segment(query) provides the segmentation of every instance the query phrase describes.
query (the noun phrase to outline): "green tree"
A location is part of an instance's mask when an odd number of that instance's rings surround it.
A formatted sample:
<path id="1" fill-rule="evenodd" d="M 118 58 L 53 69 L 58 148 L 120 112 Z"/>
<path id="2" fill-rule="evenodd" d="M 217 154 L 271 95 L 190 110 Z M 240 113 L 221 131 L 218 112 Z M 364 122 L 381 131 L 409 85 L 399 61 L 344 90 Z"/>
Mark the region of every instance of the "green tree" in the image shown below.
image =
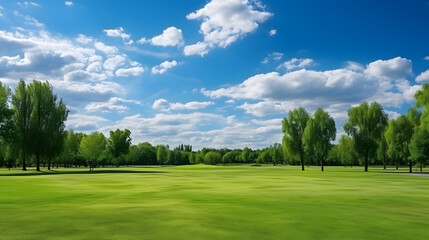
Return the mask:
<path id="1" fill-rule="evenodd" d="M 345 166 L 349 165 L 352 166 L 356 161 L 357 163 L 358 154 L 356 151 L 356 147 L 353 145 L 355 144 L 353 138 L 350 137 L 342 134 L 339 140 L 339 144 L 337 146 L 337 151 L 338 157 L 343 165 Z"/>
<path id="2" fill-rule="evenodd" d="M 15 130 L 13 118 L 14 111 L 9 107 L 11 96 L 11 91 L 9 87 L 0 82 L 0 138 L 1 138 L 9 142 L 15 139 Z"/>
<path id="3" fill-rule="evenodd" d="M 246 147 L 242 150 L 241 157 L 242 161 L 245 163 L 249 163 L 250 161 L 250 159 L 251 149 L 250 149 L 247 147 Z"/>
<path id="4" fill-rule="evenodd" d="M 299 108 L 293 110 L 288 113 L 288 117 L 283 119 L 282 124 L 282 132 L 284 133 L 283 140 L 283 144 L 285 145 L 287 154 L 290 157 L 299 158 L 301 162 L 302 170 L 304 172 L 304 154 L 305 156 L 304 146 L 302 140 L 307 123 L 310 117 L 308 113 L 303 108 Z"/>
<path id="5" fill-rule="evenodd" d="M 358 106 L 349 109 L 348 112 L 349 121 L 345 123 L 343 127 L 347 134 L 353 137 L 355 144 L 356 150 L 361 157 L 365 160 L 365 171 L 368 171 L 368 164 L 369 158 L 375 158 L 378 145 L 377 143 L 380 139 L 382 135 L 388 119 L 387 115 L 384 111 L 379 103 L 374 102 L 369 105 L 366 101 Z"/>
<path id="6" fill-rule="evenodd" d="M 215 165 L 221 162 L 221 155 L 219 153 L 212 151 L 210 151 L 204 155 L 204 163 L 210 165 Z"/>
<path id="7" fill-rule="evenodd" d="M 331 141 L 334 141 L 336 136 L 336 131 L 335 122 L 333 118 L 326 112 L 322 109 L 318 108 L 314 114 L 313 118 L 310 118 L 308 121 L 304 132 L 303 139 L 304 148 L 306 152 L 311 152 L 314 157 L 320 161 L 321 167 L 321 171 L 324 171 L 324 161 L 327 157 L 328 154 L 331 147 Z"/>
<path id="8" fill-rule="evenodd" d="M 64 163 L 64 167 L 71 167 L 72 162 L 74 162 L 78 155 L 79 151 L 79 147 L 81 139 L 73 130 L 72 130 L 65 132 L 64 145 L 63 155 Z"/>
<path id="9" fill-rule="evenodd" d="M 410 145 L 410 158 L 417 162 L 419 162 L 420 166 L 420 171 L 422 171 L 423 166 L 429 157 L 429 124 L 428 113 L 423 113 L 422 118 L 421 125 L 416 128 L 412 137 Z"/>
<path id="10" fill-rule="evenodd" d="M 32 100 L 28 89 L 25 84 L 24 80 L 21 79 L 15 89 L 15 93 L 12 97 L 12 102 L 14 113 L 13 118 L 15 125 L 16 133 L 17 137 L 16 139 L 16 143 L 19 147 L 21 151 L 22 163 L 22 170 L 26 172 L 26 158 L 29 153 L 29 147 L 31 143 L 30 126 L 31 128 L 31 115 L 33 107 L 32 104 Z"/>
<path id="11" fill-rule="evenodd" d="M 94 132 L 89 135 L 83 137 L 80 144 L 79 151 L 86 160 L 89 167 L 90 167 L 90 171 L 96 167 L 101 159 L 103 155 L 106 150 L 107 142 L 105 137 L 102 133 L 96 132 Z"/>
<path id="12" fill-rule="evenodd" d="M 386 141 L 385 134 L 383 133 L 378 143 L 377 155 L 379 159 L 382 159 L 383 163 L 383 169 L 386 170 L 386 163 L 387 157 L 388 145 Z"/>
<path id="13" fill-rule="evenodd" d="M 422 171 L 423 166 L 425 162 L 429 157 L 429 113 L 428 109 L 429 105 L 429 83 L 424 83 L 421 90 L 417 91 L 414 97 L 416 100 L 416 108 L 410 108 L 407 115 L 408 119 L 413 123 L 414 127 L 414 133 L 410 145 L 410 158 L 420 163 L 420 170 Z M 420 112 L 418 108 L 422 108 L 424 109 L 423 113 Z"/>
<path id="14" fill-rule="evenodd" d="M 66 106 L 61 99 L 58 102 L 56 94 L 54 95 L 49 95 L 50 99 L 48 102 L 48 106 L 50 106 L 49 113 L 49 117 L 46 122 L 47 140 L 46 144 L 47 150 L 46 155 L 48 159 L 48 170 L 52 169 L 51 168 L 51 160 L 58 156 L 62 152 L 64 148 L 65 132 L 65 122 L 67 118 L 69 112 Z"/>
<path id="15" fill-rule="evenodd" d="M 413 125 L 406 116 L 402 115 L 396 119 L 390 120 L 386 131 L 385 136 L 388 147 L 387 153 L 392 159 L 396 159 L 396 167 L 398 170 L 399 158 L 405 161 L 409 160 L 409 167 L 410 174 L 412 171 L 412 158 L 409 158 L 410 154 L 409 147 L 413 133 L 414 127 Z"/>
<path id="16" fill-rule="evenodd" d="M 131 133 L 128 129 L 122 130 L 118 129 L 114 131 L 110 131 L 110 136 L 108 140 L 108 148 L 115 159 L 117 164 L 117 168 L 121 164 L 120 157 L 123 154 L 128 154 L 131 143 L 131 139 L 130 135 Z"/>
<path id="17" fill-rule="evenodd" d="M 167 162 L 167 148 L 163 145 L 158 145 L 157 147 L 156 154 L 157 160 L 159 164 L 166 164 Z"/>
<path id="18" fill-rule="evenodd" d="M 36 165 L 37 171 L 40 171 L 40 157 L 43 155 L 47 155 L 49 159 L 52 151 L 57 155 L 59 151 L 56 150 L 63 145 L 57 145 L 55 141 L 59 139 L 54 135 L 63 133 L 64 123 L 67 117 L 68 112 L 64 104 L 61 99 L 58 101 L 57 96 L 53 91 L 53 87 L 47 82 L 42 82 L 33 80 L 33 82 L 27 86 L 29 91 L 33 108 L 31 114 L 30 131 L 31 147 L 30 149 L 32 154 L 36 155 Z"/>
<path id="19" fill-rule="evenodd" d="M 274 166 L 281 162 L 282 160 L 282 148 L 281 144 L 277 143 L 273 143 L 275 144 L 270 148 L 271 152 L 271 156 L 272 160 Z"/>

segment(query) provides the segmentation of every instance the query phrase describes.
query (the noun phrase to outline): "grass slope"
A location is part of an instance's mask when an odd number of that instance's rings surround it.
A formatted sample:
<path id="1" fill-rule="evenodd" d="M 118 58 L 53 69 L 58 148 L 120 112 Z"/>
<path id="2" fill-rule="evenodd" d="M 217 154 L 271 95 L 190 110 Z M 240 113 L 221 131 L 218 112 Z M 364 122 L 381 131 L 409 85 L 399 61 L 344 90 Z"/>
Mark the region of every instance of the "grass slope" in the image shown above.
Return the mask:
<path id="1" fill-rule="evenodd" d="M 0 170 L 0 239 L 246 239 L 429 239 L 429 178 L 402 174 L 375 172 L 364 173 L 362 168 L 327 167 L 325 172 L 320 172 L 319 167 L 310 167 L 303 173 L 297 167 L 206 166 L 191 166 L 148 168 L 96 169 L 94 174 L 85 169 L 61 169 L 49 174 L 39 174 L 32 171 L 23 174 L 18 170 Z"/>

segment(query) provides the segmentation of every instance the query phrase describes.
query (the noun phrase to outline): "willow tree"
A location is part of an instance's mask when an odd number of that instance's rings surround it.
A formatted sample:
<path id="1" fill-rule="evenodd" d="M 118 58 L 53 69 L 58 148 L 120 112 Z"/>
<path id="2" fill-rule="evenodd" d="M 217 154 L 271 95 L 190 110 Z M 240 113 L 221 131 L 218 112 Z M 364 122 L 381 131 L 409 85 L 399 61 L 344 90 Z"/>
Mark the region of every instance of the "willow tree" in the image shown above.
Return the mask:
<path id="1" fill-rule="evenodd" d="M 306 110 L 302 108 L 298 108 L 288 112 L 288 117 L 283 119 L 282 124 L 282 132 L 284 133 L 283 140 L 283 144 L 285 144 L 286 151 L 288 156 L 300 159 L 302 168 L 302 171 L 304 171 L 304 160 L 305 152 L 303 142 L 303 137 L 305 128 L 310 117 Z"/>
<path id="2" fill-rule="evenodd" d="M 356 107 L 353 107 L 348 110 L 348 122 L 345 123 L 343 127 L 347 134 L 353 137 L 355 144 L 356 150 L 361 157 L 365 160 L 365 171 L 368 171 L 369 158 L 376 158 L 376 151 L 378 146 L 377 142 L 381 139 L 383 132 L 388 120 L 387 114 L 384 111 L 380 104 L 376 102 L 369 104 L 365 102 Z"/>
<path id="3" fill-rule="evenodd" d="M 334 141 L 336 136 L 336 131 L 335 122 L 333 118 L 326 112 L 322 109 L 318 108 L 314 114 L 313 117 L 308 120 L 306 127 L 304 131 L 303 140 L 304 148 L 306 152 L 311 152 L 314 157 L 320 161 L 321 167 L 321 171 L 324 171 L 324 161 L 327 157 L 331 146 L 331 141 Z"/>

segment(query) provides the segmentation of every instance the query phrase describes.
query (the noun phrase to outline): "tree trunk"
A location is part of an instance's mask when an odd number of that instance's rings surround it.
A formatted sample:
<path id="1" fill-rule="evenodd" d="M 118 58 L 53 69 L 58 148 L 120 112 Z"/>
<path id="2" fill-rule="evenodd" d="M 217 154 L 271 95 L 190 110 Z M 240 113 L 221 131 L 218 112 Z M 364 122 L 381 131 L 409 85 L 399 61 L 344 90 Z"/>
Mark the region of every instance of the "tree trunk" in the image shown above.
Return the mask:
<path id="1" fill-rule="evenodd" d="M 368 151 L 366 151 L 365 162 L 365 172 L 369 171 L 368 170 Z"/>
<path id="2" fill-rule="evenodd" d="M 23 171 L 27 171 L 26 164 L 25 154 L 23 154 L 23 160 L 22 158 L 23 165 L 22 171 L 23 169 Z"/>
<path id="3" fill-rule="evenodd" d="M 321 159 L 321 171 L 324 171 L 324 168 L 323 159 Z"/>
<path id="4" fill-rule="evenodd" d="M 39 171 L 40 171 L 40 158 L 39 153 L 36 153 L 36 170 Z"/>
<path id="5" fill-rule="evenodd" d="M 384 170 L 386 170 L 386 153 L 383 153 L 383 160 Z"/>
<path id="6" fill-rule="evenodd" d="M 52 158 L 48 157 L 48 170 L 51 170 L 50 165 L 51 167 L 51 159 Z"/>
<path id="7" fill-rule="evenodd" d="M 399 166 L 399 161 L 397 159 L 396 164 L 396 170 L 398 170 Z"/>
<path id="8" fill-rule="evenodd" d="M 422 172 L 423 165 L 423 161 L 421 159 L 420 171 Z"/>
<path id="9" fill-rule="evenodd" d="M 412 173 L 412 161 L 410 158 L 409 163 L 409 173 Z"/>
<path id="10" fill-rule="evenodd" d="M 304 171 L 305 170 L 304 165 L 304 160 L 302 150 L 300 154 L 301 161 L 302 171 Z"/>

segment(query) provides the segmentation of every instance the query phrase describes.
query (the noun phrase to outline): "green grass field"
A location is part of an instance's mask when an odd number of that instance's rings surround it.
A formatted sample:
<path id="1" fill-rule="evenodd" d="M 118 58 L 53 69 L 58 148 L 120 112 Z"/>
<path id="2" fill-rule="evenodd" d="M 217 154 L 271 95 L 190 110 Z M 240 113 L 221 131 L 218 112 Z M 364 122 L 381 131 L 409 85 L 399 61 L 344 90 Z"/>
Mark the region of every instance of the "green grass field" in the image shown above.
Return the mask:
<path id="1" fill-rule="evenodd" d="M 86 169 L 58 169 L 50 174 L 0 169 L 0 239 L 245 239 L 429 239 L 429 177 L 415 176 L 399 173 L 387 173 L 373 168 L 365 174 L 362 167 L 327 167 L 324 173 L 317 167 L 311 167 L 302 173 L 298 167 L 284 166 L 277 167 L 267 166 L 258 167 L 246 166 L 198 166 L 96 169 L 92 174 Z"/>

